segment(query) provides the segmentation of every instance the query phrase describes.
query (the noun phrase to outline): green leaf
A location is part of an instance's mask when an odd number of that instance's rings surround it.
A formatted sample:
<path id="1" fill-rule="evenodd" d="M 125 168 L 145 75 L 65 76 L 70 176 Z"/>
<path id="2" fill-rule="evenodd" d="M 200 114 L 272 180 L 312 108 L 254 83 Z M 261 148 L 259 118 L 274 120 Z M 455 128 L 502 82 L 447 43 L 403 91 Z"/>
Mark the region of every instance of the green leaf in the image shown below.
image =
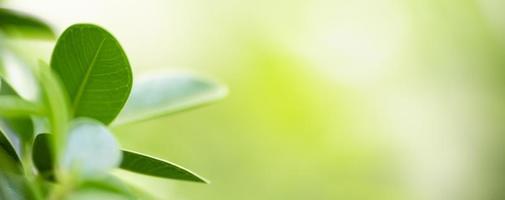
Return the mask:
<path id="1" fill-rule="evenodd" d="M 75 117 L 86 117 L 93 118 L 107 125 L 116 117 L 124 105 L 129 95 L 132 84 L 132 74 L 130 65 L 125 54 L 118 41 L 109 33 L 105 30 L 95 25 L 87 24 L 78 24 L 70 27 L 64 32 L 58 40 L 52 55 L 51 66 L 60 77 L 69 95 L 71 102 L 71 106 Z"/>
<path id="2" fill-rule="evenodd" d="M 0 8 L 0 30 L 7 34 L 8 36 L 17 37 L 21 37 L 39 39 L 54 39 L 55 35 L 50 26 L 41 20 L 31 16 L 15 11 L 3 8 Z"/>
<path id="3" fill-rule="evenodd" d="M 159 177 L 164 178 L 181 180 L 197 182 L 208 183 L 205 179 L 188 170 L 167 161 L 151 157 L 137 153 L 129 151 L 123 150 L 123 158 L 121 162 L 120 168 L 126 170 L 137 173 Z"/>
<path id="4" fill-rule="evenodd" d="M 42 106 L 41 105 L 24 100 L 16 96 L 12 95 L 4 95 L 0 96 L 0 115 L 4 117 L 26 117 L 32 115 L 42 115 L 44 114 L 44 110 Z"/>
<path id="5" fill-rule="evenodd" d="M 72 122 L 64 155 L 61 166 L 70 171 L 74 171 L 84 175 L 93 175 L 94 173 L 107 172 L 115 168 L 120 164 L 122 155 L 118 145 L 113 136 L 103 124 L 95 120 L 84 118 L 78 118 Z"/>
<path id="6" fill-rule="evenodd" d="M 161 73 L 161 74 L 144 77 L 134 84 L 131 96 L 124 108 L 116 120 L 113 125 L 117 126 L 121 125 L 164 116 L 205 105 L 223 98 L 227 93 L 227 89 L 221 85 L 210 80 L 198 77 L 188 74 L 167 74 Z"/>
<path id="7" fill-rule="evenodd" d="M 32 158 L 33 162 L 39 173 L 42 177 L 48 180 L 55 180 L 54 173 L 54 167 L 53 163 L 55 162 L 53 157 L 51 153 L 51 139 L 50 135 L 46 133 L 38 134 L 35 140 L 33 146 Z"/>

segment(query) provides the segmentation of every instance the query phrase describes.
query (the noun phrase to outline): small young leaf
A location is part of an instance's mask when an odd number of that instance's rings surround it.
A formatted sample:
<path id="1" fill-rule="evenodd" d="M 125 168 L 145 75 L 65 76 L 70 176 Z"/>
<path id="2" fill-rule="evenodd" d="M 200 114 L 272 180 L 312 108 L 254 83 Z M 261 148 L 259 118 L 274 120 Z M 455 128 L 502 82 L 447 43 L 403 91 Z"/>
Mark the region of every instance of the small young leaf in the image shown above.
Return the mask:
<path id="1" fill-rule="evenodd" d="M 0 115 L 4 117 L 26 117 L 32 115 L 43 115 L 44 113 L 43 107 L 41 105 L 24 100 L 16 96 L 12 95 L 1 95 L 0 98 Z"/>
<path id="2" fill-rule="evenodd" d="M 132 74 L 130 65 L 125 54 L 118 41 L 109 33 L 105 30 L 95 25 L 87 24 L 78 24 L 70 27 L 62 34 L 58 40 L 52 55 L 51 66 L 60 77 L 69 95 L 71 102 L 71 106 L 75 117 L 86 117 L 93 118 L 107 125 L 116 117 L 124 105 L 129 95 L 132 84 Z"/>
<path id="3" fill-rule="evenodd" d="M 212 81 L 194 76 L 189 74 L 164 74 L 159 74 L 142 78 L 134 85 L 131 96 L 121 113 L 113 124 L 116 126 L 164 116 L 185 110 L 205 105 L 220 99 L 224 97 L 227 93 L 226 88 Z"/>
<path id="4" fill-rule="evenodd" d="M 52 155 L 51 152 L 51 144 L 50 142 L 51 138 L 49 134 L 43 133 L 36 136 L 33 146 L 32 158 L 35 166 L 42 177 L 49 180 L 54 180 L 54 168 L 53 164 L 54 160 Z"/>
<path id="5" fill-rule="evenodd" d="M 21 37 L 39 39 L 55 39 L 55 34 L 47 24 L 41 20 L 16 11 L 11 10 L 3 8 L 0 8 L 0 30 L 6 33 L 7 35 L 15 37 Z"/>
<path id="6" fill-rule="evenodd" d="M 61 166 L 66 170 L 79 172 L 84 175 L 91 175 L 95 173 L 106 172 L 117 167 L 120 164 L 122 155 L 118 145 L 113 136 L 103 124 L 95 120 L 83 118 L 79 118 L 74 120 L 71 126 L 65 151 Z"/>
<path id="7" fill-rule="evenodd" d="M 126 170 L 137 173 L 159 177 L 164 178 L 181 180 L 197 182 L 208 183 L 205 179 L 188 170 L 167 161 L 151 157 L 137 153 L 129 151 L 123 150 L 123 158 L 121 162 L 120 168 Z"/>

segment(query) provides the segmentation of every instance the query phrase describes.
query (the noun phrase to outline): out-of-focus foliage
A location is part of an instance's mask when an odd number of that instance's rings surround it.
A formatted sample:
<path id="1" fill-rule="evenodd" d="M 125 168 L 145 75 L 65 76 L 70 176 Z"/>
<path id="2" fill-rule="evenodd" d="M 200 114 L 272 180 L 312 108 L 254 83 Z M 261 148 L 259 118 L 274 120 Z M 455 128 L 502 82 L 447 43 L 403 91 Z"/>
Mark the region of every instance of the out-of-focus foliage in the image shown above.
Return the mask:
<path id="1" fill-rule="evenodd" d="M 0 30 L 6 34 L 12 37 L 24 37 L 33 38 L 54 39 L 55 35 L 51 28 L 44 22 L 38 19 L 22 13 L 6 9 L 0 7 Z"/>
<path id="2" fill-rule="evenodd" d="M 230 87 L 230 97 L 213 107 L 148 122 L 119 127 L 115 131 L 126 149 L 135 149 L 188 166 L 213 181 L 211 185 L 174 184 L 155 179 L 120 173 L 120 177 L 141 185 L 146 182 L 159 199 L 227 200 L 288 199 L 411 200 L 446 200 L 503 199 L 504 156 L 502 152 L 505 114 L 504 91 L 505 5 L 503 0 L 315 0 L 311 1 L 263 0 L 255 1 L 151 0 L 140 2 L 132 0 L 99 0 L 77 1 L 50 0 L 39 3 L 27 0 L 20 0 L 9 4 L 48 17 L 60 30 L 76 21 L 91 21 L 106 25 L 125 43 L 124 48 L 135 58 L 130 60 L 136 75 L 155 69 L 193 70 L 218 76 Z M 35 44 L 33 49 L 44 50 L 45 44 Z M 142 28 L 130 32 L 133 23 Z M 42 50 L 41 57 L 48 56 Z"/>
<path id="3" fill-rule="evenodd" d="M 113 178 L 109 173 L 117 168 L 157 177 L 207 183 L 204 179 L 181 167 L 163 160 L 127 151 L 123 151 L 107 126 L 120 112 L 130 94 L 132 86 L 132 72 L 126 55 L 119 43 L 111 34 L 101 27 L 90 24 L 77 24 L 69 27 L 57 40 L 51 58 L 51 66 L 40 60 L 38 67 L 25 64 L 20 65 L 2 60 L 9 56 L 20 60 L 20 54 L 8 47 L 0 54 L 1 62 L 0 114 L 1 118 L 0 129 L 0 174 L 3 180 L 0 185 L 0 197 L 7 199 L 102 199 L 136 199 L 145 196 L 142 191 L 140 196 L 135 195 L 140 189 L 130 191 L 121 180 Z M 183 75 L 194 83 L 185 83 L 184 88 L 174 87 L 162 88 L 164 85 L 145 85 L 140 88 L 150 91 L 162 90 L 167 97 L 180 97 L 167 102 L 165 96 L 151 96 L 152 102 L 163 102 L 163 104 L 142 102 L 141 109 L 133 110 L 133 113 L 144 110 L 151 111 L 153 106 L 167 114 L 208 103 L 224 96 L 211 94 L 221 90 L 208 81 L 199 80 L 195 77 Z M 39 91 L 32 99 L 26 99 L 19 94 L 29 87 L 13 80 L 29 80 L 38 83 L 32 91 Z M 191 99 L 181 98 L 179 93 L 190 94 L 185 96 L 203 96 L 199 93 L 215 98 L 202 98 L 196 102 L 182 103 Z M 16 15 L 15 11 L 1 8 L 4 19 Z M 21 19 L 1 22 L 10 22 L 12 26 L 22 26 L 27 19 Z M 162 114 L 139 116 L 135 120 L 142 120 L 146 117 L 153 118 Z M 186 92 L 197 82 L 199 90 Z M 45 28 L 37 27 L 30 31 L 47 32 Z M 26 73 L 16 75 L 11 72 L 24 69 Z M 6 36 L 5 41 L 11 40 L 11 36 Z"/>
<path id="4" fill-rule="evenodd" d="M 227 93 L 226 88 L 218 84 L 213 81 L 198 77 L 188 74 L 186 75 L 178 73 L 172 74 L 165 74 L 158 72 L 158 74 L 141 77 L 133 87 L 131 97 L 118 117 L 115 121 L 113 125 L 118 126 L 122 124 L 132 123 L 172 114 L 202 106 L 223 98 Z"/>

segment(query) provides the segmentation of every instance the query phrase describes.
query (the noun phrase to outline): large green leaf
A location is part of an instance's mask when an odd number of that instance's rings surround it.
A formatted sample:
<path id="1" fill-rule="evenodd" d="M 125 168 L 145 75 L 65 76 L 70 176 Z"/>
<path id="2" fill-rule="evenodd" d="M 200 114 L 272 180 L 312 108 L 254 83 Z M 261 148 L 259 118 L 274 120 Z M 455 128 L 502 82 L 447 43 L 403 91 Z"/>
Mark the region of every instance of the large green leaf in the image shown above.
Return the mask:
<path id="1" fill-rule="evenodd" d="M 84 118 L 78 118 L 72 122 L 64 155 L 61 166 L 65 169 L 77 172 L 84 175 L 92 175 L 95 173 L 107 172 L 119 166 L 122 155 L 118 145 L 113 136 L 103 124 L 95 120 Z"/>
<path id="2" fill-rule="evenodd" d="M 33 146 L 32 159 L 36 168 L 41 176 L 45 178 L 50 180 L 54 180 L 54 161 L 55 161 L 51 153 L 51 138 L 49 134 L 43 133 L 36 136 Z"/>
<path id="3" fill-rule="evenodd" d="M 117 115 L 124 105 L 129 95 L 132 84 L 132 74 L 130 65 L 125 54 L 118 41 L 109 33 L 105 30 L 95 25 L 87 24 L 78 24 L 70 27 L 64 32 L 58 40 L 52 55 L 51 66 L 60 77 L 69 95 L 71 102 L 71 106 L 76 117 L 88 117 L 93 118 L 105 124 L 109 124 Z"/>
<path id="4" fill-rule="evenodd" d="M 0 30 L 10 36 L 17 37 L 23 37 L 41 39 L 55 39 L 55 34 L 47 24 L 41 20 L 31 16 L 15 11 L 3 8 L 0 8 Z"/>
<path id="5" fill-rule="evenodd" d="M 189 181 L 207 183 L 207 181 L 203 178 L 188 170 L 167 161 L 151 157 L 137 153 L 123 150 L 123 158 L 121 163 L 120 168 L 130 171 L 142 174 L 165 178 Z"/>
<path id="6" fill-rule="evenodd" d="M 221 85 L 213 81 L 203 78 L 188 74 L 175 74 L 161 73 L 161 74 L 146 76 L 140 79 L 134 84 L 131 96 L 124 108 L 113 125 L 119 126 L 128 123 L 136 122 L 153 118 L 165 116 L 171 114 L 185 110 L 205 105 L 220 99 L 224 97 L 227 93 L 227 89 Z"/>

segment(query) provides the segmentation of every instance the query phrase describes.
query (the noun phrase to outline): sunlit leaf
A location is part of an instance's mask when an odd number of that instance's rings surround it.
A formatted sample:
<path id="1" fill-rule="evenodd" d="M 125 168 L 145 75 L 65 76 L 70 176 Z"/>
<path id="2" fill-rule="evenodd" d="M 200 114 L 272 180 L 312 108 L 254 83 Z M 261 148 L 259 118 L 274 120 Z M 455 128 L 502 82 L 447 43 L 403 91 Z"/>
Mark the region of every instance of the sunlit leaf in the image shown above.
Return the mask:
<path id="1" fill-rule="evenodd" d="M 188 170 L 167 161 L 166 161 L 148 156 L 133 152 L 123 150 L 123 158 L 121 162 L 120 168 L 130 171 L 142 174 L 165 178 L 181 180 L 206 183 L 208 182 L 203 178 Z"/>
<path id="2" fill-rule="evenodd" d="M 86 117 L 93 118 L 105 124 L 109 124 L 117 115 L 124 105 L 130 93 L 132 82 L 132 73 L 125 53 L 116 39 L 109 33 L 105 30 L 95 25 L 87 24 L 78 24 L 70 27 L 64 32 L 58 40 L 52 56 L 51 66 L 60 77 L 69 95 L 73 112 L 76 117 Z"/>
<path id="3" fill-rule="evenodd" d="M 121 152 L 118 145 L 113 136 L 103 124 L 95 120 L 83 118 L 79 118 L 74 120 L 69 131 L 67 144 L 62 161 L 62 167 L 68 170 L 75 171 L 87 175 L 94 174 L 92 173 L 106 172 L 119 166 L 121 159 Z"/>
<path id="4" fill-rule="evenodd" d="M 33 101 L 40 101 L 40 88 L 33 70 L 33 66 L 15 50 L 9 49 L 2 54 L 5 64 L 0 70 L 0 74 L 3 79 L 3 84 L 10 88 L 8 94 L 12 94 L 17 95 L 26 100 Z"/>
<path id="5" fill-rule="evenodd" d="M 36 168 L 41 176 L 45 178 L 50 180 L 54 180 L 54 161 L 55 161 L 51 153 L 51 144 L 50 142 L 51 138 L 49 134 L 43 133 L 44 134 L 39 134 L 35 139 L 33 146 L 32 159 Z"/>
<path id="6" fill-rule="evenodd" d="M 42 39 L 54 39 L 55 35 L 50 26 L 41 20 L 36 18 L 32 16 L 27 15 L 20 12 L 7 9 L 3 8 L 0 8 L 0 30 L 7 34 L 8 36 L 29 38 Z"/>
<path id="7" fill-rule="evenodd" d="M 134 85 L 131 96 L 124 108 L 113 125 L 117 126 L 123 124 L 141 121 L 168 115 L 185 110 L 209 104 L 224 97 L 228 93 L 225 87 L 210 80 L 187 74 L 165 74 L 161 73 L 156 75 L 148 76 L 141 78 Z"/>

